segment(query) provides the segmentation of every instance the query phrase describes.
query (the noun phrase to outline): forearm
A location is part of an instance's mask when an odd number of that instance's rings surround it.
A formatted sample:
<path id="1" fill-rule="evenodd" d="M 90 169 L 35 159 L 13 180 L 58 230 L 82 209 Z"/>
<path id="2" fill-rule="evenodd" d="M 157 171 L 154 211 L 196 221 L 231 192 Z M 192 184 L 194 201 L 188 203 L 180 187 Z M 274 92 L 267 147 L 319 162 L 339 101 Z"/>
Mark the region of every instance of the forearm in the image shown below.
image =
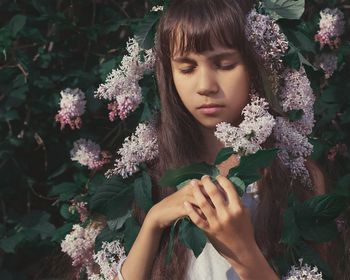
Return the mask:
<path id="1" fill-rule="evenodd" d="M 125 280 L 137 280 L 150 279 L 150 274 L 152 270 L 154 260 L 159 246 L 160 240 L 162 234 L 162 230 L 156 227 L 146 216 L 145 220 L 135 241 L 123 265 L 122 266 L 121 273 L 124 279 Z M 117 276 L 114 280 L 118 280 Z"/>
<path id="2" fill-rule="evenodd" d="M 266 259 L 257 245 L 255 245 L 249 250 L 240 251 L 243 252 L 237 256 L 233 258 L 229 258 L 228 260 L 233 268 L 239 276 L 241 280 L 256 280 L 265 279 L 274 280 L 278 280 L 279 278 L 270 266 Z"/>

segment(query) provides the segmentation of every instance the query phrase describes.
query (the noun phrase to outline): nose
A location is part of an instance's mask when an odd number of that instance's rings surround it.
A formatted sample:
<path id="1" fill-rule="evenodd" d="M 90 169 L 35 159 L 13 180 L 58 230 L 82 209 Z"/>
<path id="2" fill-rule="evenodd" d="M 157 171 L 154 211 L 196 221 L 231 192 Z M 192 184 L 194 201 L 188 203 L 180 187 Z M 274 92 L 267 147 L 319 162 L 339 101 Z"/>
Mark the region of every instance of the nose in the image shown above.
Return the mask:
<path id="1" fill-rule="evenodd" d="M 215 71 L 211 70 L 210 68 L 204 67 L 203 67 L 199 73 L 198 80 L 197 89 L 197 93 L 201 95 L 208 95 L 216 93 L 219 91 L 219 87 Z"/>

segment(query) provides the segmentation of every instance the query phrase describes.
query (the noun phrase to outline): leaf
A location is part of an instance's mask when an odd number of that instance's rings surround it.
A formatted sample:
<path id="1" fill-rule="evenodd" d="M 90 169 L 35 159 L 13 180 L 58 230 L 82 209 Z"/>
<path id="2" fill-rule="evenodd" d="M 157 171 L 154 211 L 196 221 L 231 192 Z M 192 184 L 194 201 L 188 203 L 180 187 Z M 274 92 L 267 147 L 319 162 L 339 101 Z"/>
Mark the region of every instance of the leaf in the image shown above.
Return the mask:
<path id="1" fill-rule="evenodd" d="M 318 221 L 320 220 L 316 219 L 312 221 L 305 221 L 305 226 L 301 224 L 300 228 L 301 236 L 306 240 L 317 242 L 317 243 L 330 241 L 336 239 L 339 234 L 336 224 L 334 220 L 326 222 Z"/>
<path id="2" fill-rule="evenodd" d="M 15 250 L 18 245 L 25 239 L 25 234 L 22 232 L 18 232 L 6 238 L 2 238 L 0 241 L 0 248 L 1 248 L 7 253 L 15 253 Z"/>
<path id="3" fill-rule="evenodd" d="M 151 207 L 153 206 L 152 195 L 152 186 L 151 179 L 147 172 L 143 171 L 141 177 L 136 178 L 133 184 L 134 186 L 134 195 L 136 203 L 146 212 L 148 212 Z"/>
<path id="4" fill-rule="evenodd" d="M 64 239 L 69 232 L 71 232 L 73 225 L 73 223 L 67 223 L 62 226 L 56 229 L 52 236 L 51 241 L 55 241 L 59 242 Z"/>
<path id="5" fill-rule="evenodd" d="M 262 2 L 267 12 L 276 20 L 281 19 L 279 18 L 292 19 L 298 19 L 302 16 L 303 12 L 304 14 L 305 0 L 263 0 Z"/>
<path id="6" fill-rule="evenodd" d="M 16 37 L 16 36 L 20 30 L 22 30 L 26 22 L 27 18 L 26 16 L 22 15 L 15 15 L 10 21 L 8 25 L 8 27 L 12 36 L 12 37 Z"/>
<path id="7" fill-rule="evenodd" d="M 125 226 L 125 243 L 124 248 L 125 246 L 126 255 L 128 255 L 131 248 L 140 230 L 140 226 L 134 217 L 131 217 L 126 221 Z"/>
<path id="8" fill-rule="evenodd" d="M 292 208 L 287 208 L 283 215 L 283 226 L 282 233 L 281 242 L 288 245 L 293 245 L 297 243 L 300 237 L 300 232 L 295 220 L 295 216 L 294 209 Z"/>
<path id="9" fill-rule="evenodd" d="M 264 168 L 272 164 L 273 161 L 277 155 L 278 149 L 270 149 L 268 150 L 260 150 L 253 154 L 241 157 L 239 165 L 229 170 L 228 178 L 230 179 L 234 177 L 238 177 L 244 182 L 246 186 L 258 180 L 262 176 L 258 173 L 260 168 Z"/>
<path id="10" fill-rule="evenodd" d="M 154 45 L 155 28 L 159 20 L 160 15 L 157 13 L 153 13 L 146 15 L 138 24 L 134 29 L 135 37 L 135 38 L 141 47 L 141 48 L 146 49 L 151 49 Z"/>
<path id="11" fill-rule="evenodd" d="M 92 210 L 98 210 L 107 216 L 108 219 L 113 219 L 124 216 L 131 207 L 133 199 L 133 185 L 127 185 L 120 177 L 115 176 L 111 178 L 106 180 L 103 185 L 98 187 L 95 195 L 91 198 L 90 202 L 90 206 Z"/>
<path id="12" fill-rule="evenodd" d="M 303 203 L 305 207 L 311 209 L 313 217 L 330 219 L 332 220 L 339 216 L 339 215 L 347 206 L 347 204 L 345 198 L 334 194 L 325 194 L 323 195 L 319 195 L 307 200 Z"/>
<path id="13" fill-rule="evenodd" d="M 49 196 L 54 196 L 59 195 L 58 201 L 67 201 L 74 197 L 77 192 L 81 189 L 81 185 L 74 183 L 69 182 L 65 182 L 58 185 L 53 186 L 50 192 L 49 191 Z"/>
<path id="14" fill-rule="evenodd" d="M 245 183 L 239 178 L 234 176 L 229 178 L 234 185 L 236 190 L 240 197 L 244 194 L 246 190 L 246 186 Z"/>
<path id="15" fill-rule="evenodd" d="M 110 230 L 115 231 L 119 230 L 125 224 L 126 220 L 132 216 L 132 211 L 130 210 L 123 216 L 112 220 L 108 220 L 107 223 L 108 226 Z"/>
<path id="16" fill-rule="evenodd" d="M 206 244 L 206 236 L 204 232 L 187 219 L 183 219 L 181 222 L 179 230 L 179 237 L 181 242 L 187 247 L 192 250 L 195 256 L 198 257 L 203 250 Z"/>
<path id="17" fill-rule="evenodd" d="M 337 181 L 335 193 L 338 195 L 344 196 L 348 198 L 350 197 L 350 174 L 348 174 L 342 177 Z"/>
<path id="18" fill-rule="evenodd" d="M 230 156 L 236 153 L 233 149 L 232 147 L 225 147 L 227 148 L 222 148 L 217 155 L 215 160 L 214 164 L 217 165 L 228 159 Z"/>
<path id="19" fill-rule="evenodd" d="M 167 265 L 170 264 L 171 258 L 172 258 L 173 250 L 174 241 L 175 235 L 175 229 L 177 221 L 171 226 L 170 231 L 169 238 L 169 242 L 167 251 L 166 262 Z"/>
<path id="20" fill-rule="evenodd" d="M 174 187 L 189 179 L 200 179 L 204 175 L 208 175 L 214 178 L 219 175 L 219 170 L 214 166 L 204 162 L 200 163 L 196 163 L 192 164 L 176 169 L 171 169 L 166 171 L 159 181 L 159 185 L 162 187 L 167 187 L 171 186 Z"/>
<path id="21" fill-rule="evenodd" d="M 297 110 L 291 110 L 287 112 L 289 120 L 294 121 L 300 120 L 304 114 L 303 110 L 301 109 Z"/>

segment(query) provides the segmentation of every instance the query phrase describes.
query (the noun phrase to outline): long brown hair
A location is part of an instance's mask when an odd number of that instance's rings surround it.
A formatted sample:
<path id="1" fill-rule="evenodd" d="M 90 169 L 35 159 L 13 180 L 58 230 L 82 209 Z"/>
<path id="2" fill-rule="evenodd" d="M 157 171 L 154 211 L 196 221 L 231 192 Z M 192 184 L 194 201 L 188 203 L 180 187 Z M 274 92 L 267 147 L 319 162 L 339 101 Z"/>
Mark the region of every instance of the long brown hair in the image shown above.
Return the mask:
<path id="1" fill-rule="evenodd" d="M 157 29 L 155 46 L 156 60 L 156 75 L 161 104 L 161 111 L 158 116 L 157 124 L 159 151 L 159 156 L 157 160 L 149 164 L 153 185 L 153 202 L 156 203 L 177 190 L 173 188 L 158 188 L 157 181 L 166 169 L 179 167 L 192 162 L 197 162 L 202 158 L 203 146 L 198 140 L 202 138 L 198 125 L 193 117 L 184 106 L 176 90 L 173 80 L 171 66 L 171 58 L 173 54 L 175 41 L 179 43 L 175 48 L 181 52 L 202 52 L 213 49 L 213 42 L 218 43 L 224 47 L 237 49 L 241 54 L 249 72 L 251 82 L 259 95 L 264 96 L 261 76 L 262 64 L 245 35 L 245 15 L 252 9 L 254 1 L 240 0 L 172 0 L 164 14 L 161 18 Z M 279 242 L 281 235 L 282 212 L 287 203 L 287 195 L 292 190 L 302 197 L 303 193 L 303 186 L 297 181 L 289 182 L 290 174 L 277 158 L 271 167 L 266 169 L 261 180 L 258 182 L 260 202 L 257 211 L 255 229 L 257 243 L 267 257 L 273 257 L 282 252 L 283 248 Z M 176 236 L 172 261 L 169 265 L 165 265 L 165 258 L 169 241 L 169 230 L 165 230 L 163 234 L 157 255 L 154 262 L 151 279 L 183 279 L 187 268 L 188 256 L 188 250 L 180 243 Z M 138 207 L 135 212 L 141 224 L 145 215 Z M 274 140 L 271 135 L 263 147 L 273 147 Z M 277 115 L 274 111 L 270 110 L 272 114 Z"/>

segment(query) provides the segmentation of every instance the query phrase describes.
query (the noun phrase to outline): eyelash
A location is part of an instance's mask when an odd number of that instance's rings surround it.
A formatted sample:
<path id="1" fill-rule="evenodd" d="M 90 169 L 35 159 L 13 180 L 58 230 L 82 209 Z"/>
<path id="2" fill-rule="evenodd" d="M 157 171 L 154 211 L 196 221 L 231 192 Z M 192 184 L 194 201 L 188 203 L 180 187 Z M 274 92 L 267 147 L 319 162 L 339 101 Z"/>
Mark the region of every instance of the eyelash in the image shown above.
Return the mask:
<path id="1" fill-rule="evenodd" d="M 232 64 L 223 66 L 218 65 L 218 68 L 221 68 L 223 70 L 231 70 L 237 65 L 235 64 Z M 185 69 L 181 70 L 180 68 L 180 71 L 181 73 L 186 75 L 187 74 L 191 74 L 193 71 L 195 67 L 193 68 Z"/>

